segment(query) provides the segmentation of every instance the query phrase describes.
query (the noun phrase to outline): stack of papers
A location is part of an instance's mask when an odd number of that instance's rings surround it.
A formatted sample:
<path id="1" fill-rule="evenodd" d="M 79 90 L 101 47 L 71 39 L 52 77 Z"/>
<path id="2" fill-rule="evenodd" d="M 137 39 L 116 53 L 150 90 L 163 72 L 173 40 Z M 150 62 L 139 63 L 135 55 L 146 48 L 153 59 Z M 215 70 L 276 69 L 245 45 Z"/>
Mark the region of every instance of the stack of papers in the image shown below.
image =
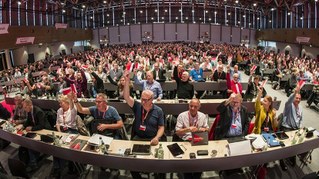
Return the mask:
<path id="1" fill-rule="evenodd" d="M 229 143 L 229 155 L 231 156 L 235 156 L 239 155 L 250 154 L 251 152 L 252 147 L 251 149 L 251 147 L 250 140 L 245 140 L 243 141 L 231 143 Z"/>
<path id="2" fill-rule="evenodd" d="M 113 138 L 112 137 L 108 137 L 103 135 L 97 134 L 93 134 L 88 141 L 89 143 L 95 145 L 99 145 L 101 144 L 100 140 L 100 136 L 101 137 L 105 145 L 110 145 L 113 140 Z"/>

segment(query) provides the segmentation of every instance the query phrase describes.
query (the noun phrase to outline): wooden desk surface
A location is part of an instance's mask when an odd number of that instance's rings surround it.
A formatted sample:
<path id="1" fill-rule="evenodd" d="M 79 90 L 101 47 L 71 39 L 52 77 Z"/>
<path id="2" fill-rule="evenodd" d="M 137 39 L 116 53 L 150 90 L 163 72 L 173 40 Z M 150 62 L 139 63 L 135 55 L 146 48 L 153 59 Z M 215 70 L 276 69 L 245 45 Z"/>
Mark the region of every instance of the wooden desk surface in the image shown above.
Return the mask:
<path id="1" fill-rule="evenodd" d="M 293 132 L 288 133 L 289 139 L 284 140 L 286 147 L 280 147 L 268 148 L 267 151 L 235 156 L 224 156 L 228 153 L 226 147 L 228 143 L 226 140 L 214 141 L 210 141 L 208 145 L 198 146 L 192 146 L 187 142 L 176 142 L 181 146 L 182 144 L 185 152 L 182 158 L 175 158 L 171 155 L 166 146 L 174 142 L 162 142 L 164 150 L 164 160 L 156 159 L 153 155 L 147 156 L 130 157 L 114 155 L 119 149 L 123 150 L 127 148 L 131 148 L 134 143 L 144 144 L 149 142 L 134 141 L 113 140 L 110 146 L 110 151 L 111 155 L 103 155 L 98 152 L 78 151 L 80 150 L 69 149 L 68 146 L 58 147 L 51 144 L 42 142 L 36 139 L 31 139 L 7 132 L 1 129 L 0 134 L 1 138 L 15 143 L 28 148 L 61 158 L 78 162 L 83 163 L 106 167 L 136 171 L 155 172 L 194 172 L 220 170 L 230 169 L 261 164 L 268 162 L 293 156 L 319 147 L 319 138 L 316 136 L 310 139 L 307 139 L 302 143 L 290 146 Z M 208 150 L 210 155 L 203 157 L 197 157 L 197 159 L 189 159 L 189 152 L 195 152 L 198 150 Z M 36 132 L 39 134 L 51 134 L 51 131 L 44 130 Z M 211 157 L 211 150 L 217 150 L 217 156 Z M 152 152 L 154 155 L 154 150 L 159 146 L 151 146 Z M 89 137 L 82 136 L 77 137 L 85 140 Z M 59 135 L 63 134 L 55 133 Z"/>

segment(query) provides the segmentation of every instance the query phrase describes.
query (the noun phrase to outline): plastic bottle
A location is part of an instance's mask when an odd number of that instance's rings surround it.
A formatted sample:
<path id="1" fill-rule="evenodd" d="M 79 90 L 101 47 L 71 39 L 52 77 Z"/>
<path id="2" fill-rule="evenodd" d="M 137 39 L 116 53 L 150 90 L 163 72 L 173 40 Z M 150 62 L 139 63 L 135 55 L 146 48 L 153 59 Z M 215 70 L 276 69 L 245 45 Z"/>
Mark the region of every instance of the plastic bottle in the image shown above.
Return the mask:
<path id="1" fill-rule="evenodd" d="M 175 103 L 178 103 L 179 102 L 177 92 L 175 98 Z"/>
<path id="2" fill-rule="evenodd" d="M 306 130 L 304 127 L 303 130 L 299 137 L 298 143 L 302 143 L 304 140 L 306 134 Z"/>
<path id="3" fill-rule="evenodd" d="M 99 140 L 100 140 L 100 144 L 99 148 L 101 153 L 106 154 L 106 147 L 104 141 L 103 142 L 102 137 L 100 137 Z"/>
<path id="4" fill-rule="evenodd" d="M 158 159 L 164 159 L 164 150 L 161 143 L 160 145 L 159 143 L 159 149 L 158 147 L 157 155 Z"/>
<path id="5" fill-rule="evenodd" d="M 300 132 L 296 131 L 294 136 L 291 142 L 291 145 L 295 145 L 297 142 L 297 138 L 299 133 Z"/>
<path id="6" fill-rule="evenodd" d="M 52 132 L 53 142 L 54 145 L 57 146 L 61 146 L 59 138 L 56 136 L 54 132 Z"/>

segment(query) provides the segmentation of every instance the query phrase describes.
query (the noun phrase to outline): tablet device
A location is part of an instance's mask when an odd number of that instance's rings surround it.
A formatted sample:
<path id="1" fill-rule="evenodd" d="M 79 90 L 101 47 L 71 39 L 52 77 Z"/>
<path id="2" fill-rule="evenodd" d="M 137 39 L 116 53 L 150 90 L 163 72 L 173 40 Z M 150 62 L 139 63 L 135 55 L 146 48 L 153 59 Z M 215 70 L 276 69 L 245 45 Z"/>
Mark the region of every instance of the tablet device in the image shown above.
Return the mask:
<path id="1" fill-rule="evenodd" d="M 27 133 L 25 136 L 25 137 L 30 138 L 34 138 L 36 135 L 36 133 Z"/>
<path id="2" fill-rule="evenodd" d="M 134 144 L 132 150 L 132 154 L 135 155 L 150 155 L 151 153 L 151 146 L 146 144 L 147 145 L 141 144 Z"/>
<path id="3" fill-rule="evenodd" d="M 180 157 L 183 153 L 184 155 L 184 152 L 181 148 L 177 143 L 173 143 L 175 144 L 167 145 L 167 147 L 171 153 L 174 157 Z"/>
<path id="4" fill-rule="evenodd" d="M 275 133 L 278 138 L 278 139 L 283 140 L 287 139 L 290 137 L 283 131 L 279 131 Z"/>

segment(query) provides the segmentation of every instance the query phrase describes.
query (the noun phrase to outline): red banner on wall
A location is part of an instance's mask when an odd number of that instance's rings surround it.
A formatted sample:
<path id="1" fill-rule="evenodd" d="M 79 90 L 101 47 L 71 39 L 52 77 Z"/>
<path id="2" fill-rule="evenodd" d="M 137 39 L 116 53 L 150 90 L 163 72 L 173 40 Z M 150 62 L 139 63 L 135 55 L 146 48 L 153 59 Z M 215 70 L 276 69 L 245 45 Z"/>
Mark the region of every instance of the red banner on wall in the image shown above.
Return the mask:
<path id="1" fill-rule="evenodd" d="M 0 34 L 4 34 L 8 33 L 8 30 L 9 24 L 0 24 Z"/>
<path id="2" fill-rule="evenodd" d="M 16 44 L 29 44 L 29 43 L 33 44 L 34 42 L 35 37 L 18 37 L 16 41 Z"/>
<path id="3" fill-rule="evenodd" d="M 68 24 L 59 23 L 55 23 L 55 28 L 58 29 L 66 29 Z"/>

